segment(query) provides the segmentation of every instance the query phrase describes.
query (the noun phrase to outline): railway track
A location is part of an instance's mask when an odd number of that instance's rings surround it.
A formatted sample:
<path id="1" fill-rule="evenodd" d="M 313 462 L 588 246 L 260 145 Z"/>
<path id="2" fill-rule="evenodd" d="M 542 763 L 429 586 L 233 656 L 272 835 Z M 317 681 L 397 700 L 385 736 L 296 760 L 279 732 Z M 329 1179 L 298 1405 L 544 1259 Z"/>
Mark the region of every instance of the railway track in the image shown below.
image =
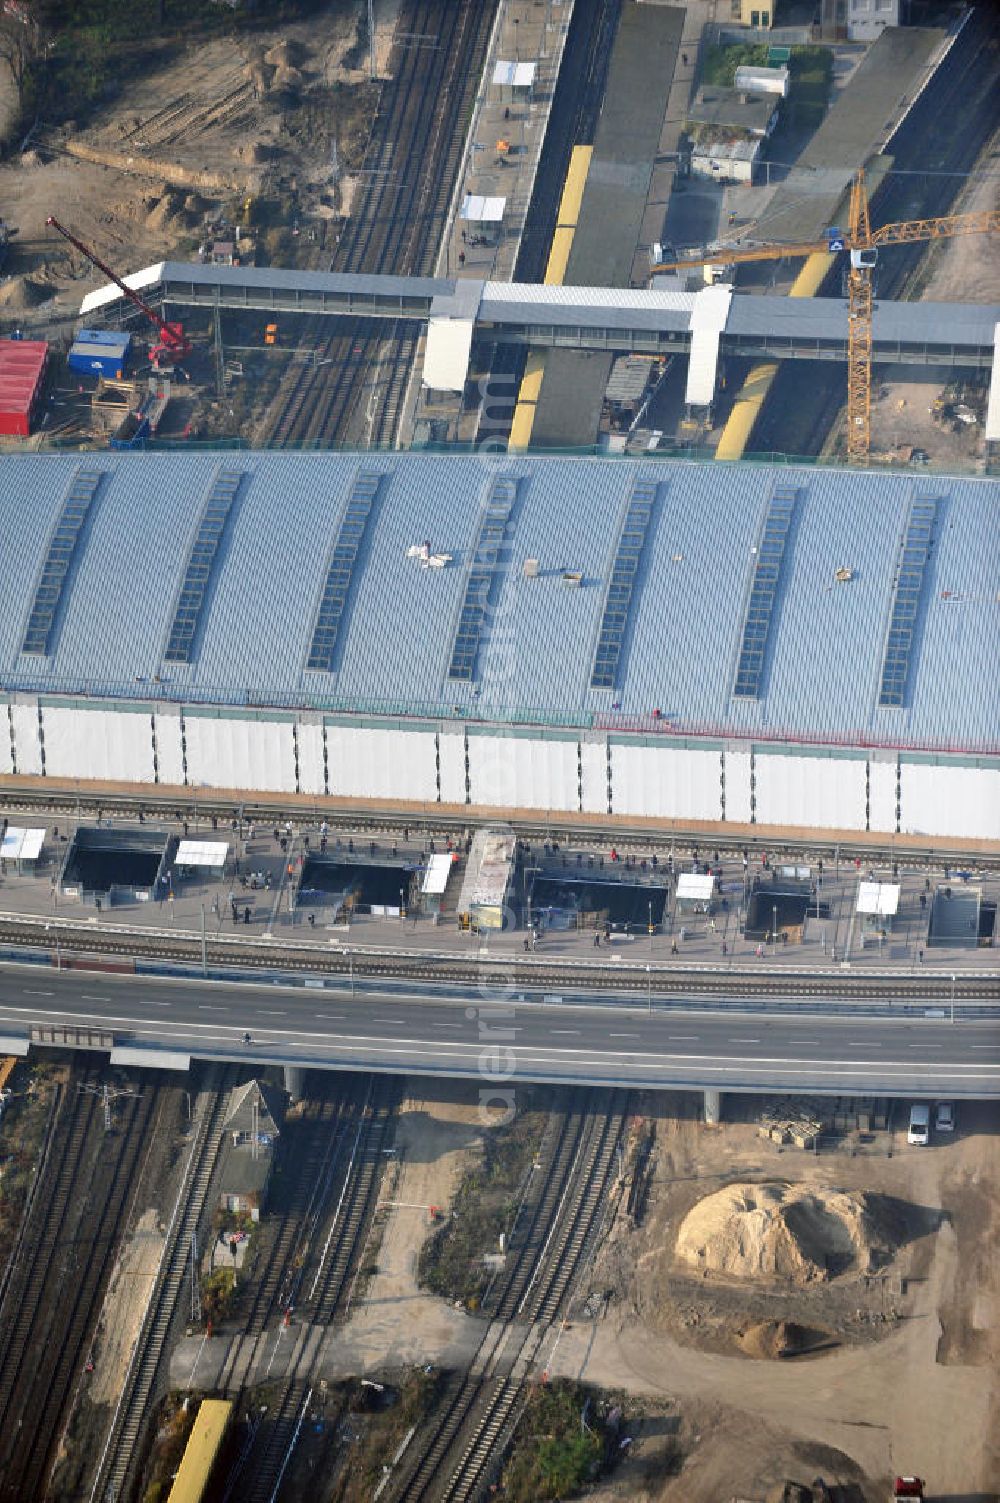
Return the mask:
<path id="1" fill-rule="evenodd" d="M 527 1383 L 587 1250 L 600 1226 L 627 1117 L 628 1100 L 624 1092 L 574 1092 L 563 1111 L 553 1117 L 551 1138 L 543 1150 L 543 1171 L 534 1175 L 510 1233 L 507 1265 L 485 1298 L 483 1309 L 492 1316 L 469 1372 L 446 1383 L 438 1409 L 390 1481 L 386 1496 L 401 1503 L 447 1503 L 472 1500 L 487 1480 L 524 1401 Z"/>
<path id="2" fill-rule="evenodd" d="M 253 1425 L 225 1489 L 224 1500 L 240 1499 L 240 1503 L 271 1503 L 277 1497 L 307 1410 L 312 1388 L 312 1374 L 327 1328 L 346 1312 L 377 1203 L 385 1152 L 391 1141 L 399 1095 L 399 1082 L 375 1077 L 368 1082 L 364 1098 L 357 1101 L 357 1123 L 336 1208 L 324 1244 L 302 1273 L 297 1304 L 298 1321 L 293 1347 L 275 1399 Z M 239 1407 L 251 1396 L 244 1382 Z"/>
<path id="3" fill-rule="evenodd" d="M 433 839 L 464 838 L 485 818 L 473 809 L 455 812 L 426 806 L 404 808 L 369 803 L 363 806 L 256 795 L 247 797 L 192 790 L 168 794 L 152 786 L 138 793 L 97 790 L 53 782 L 53 786 L 7 786 L 0 790 L 0 812 L 45 814 L 52 819 L 120 818 L 136 820 L 140 810 L 147 821 L 187 821 L 192 824 L 232 824 L 233 831 L 250 821 L 263 827 L 288 820 L 312 830 L 325 820 L 332 832 L 401 835 L 408 829 Z M 521 840 L 535 842 L 556 839 L 593 849 L 612 840 L 620 852 L 648 853 L 651 848 L 676 850 L 709 849 L 726 857 L 769 851 L 775 859 L 805 857 L 826 861 L 897 863 L 902 867 L 969 867 L 979 871 L 1000 871 L 1000 843 L 979 841 L 967 845 L 921 837 L 897 837 L 885 832 L 834 834 L 818 830 L 796 834 L 764 828 L 758 833 L 673 824 L 661 828 L 649 821 L 630 823 L 626 816 L 580 818 L 566 813 L 507 810 L 500 822 Z"/>
<path id="4" fill-rule="evenodd" d="M 160 1267 L 102 1454 L 98 1461 L 90 1495 L 91 1503 L 117 1503 L 126 1497 L 140 1457 L 140 1440 L 167 1340 L 190 1269 L 192 1242 L 202 1222 L 220 1144 L 234 1071 L 215 1067 L 208 1072 L 202 1092 L 202 1100 L 194 1122 L 192 1142 L 162 1254 Z"/>
<path id="5" fill-rule="evenodd" d="M 240 1397 L 273 1322 L 297 1300 L 303 1268 L 334 1190 L 339 1162 L 349 1150 L 355 1124 L 360 1120 L 371 1084 L 362 1077 L 341 1078 L 321 1073 L 312 1076 L 311 1094 L 299 1124 L 286 1123 L 279 1152 L 284 1157 L 283 1191 L 270 1199 L 267 1219 L 268 1239 L 260 1267 L 254 1271 L 254 1287 L 241 1338 L 233 1342 L 216 1384 L 219 1391 Z"/>
<path id="6" fill-rule="evenodd" d="M 100 1077 L 98 1067 L 87 1065 L 72 1070 L 46 1161 L 46 1171 L 33 1200 L 0 1315 L 0 1484 L 0 1500 L 21 1503 L 45 1497 L 48 1474 L 95 1329 L 103 1294 L 128 1217 L 128 1199 L 157 1107 L 157 1076 L 150 1080 L 141 1095 L 115 1108 L 122 1124 L 113 1134 L 104 1134 L 97 1097 L 92 1093 Z"/>
<path id="7" fill-rule="evenodd" d="M 416 0 L 400 20 L 400 30 L 412 36 L 435 36 L 435 46 L 395 45 L 390 65 L 393 80 L 385 86 L 361 172 L 362 182 L 330 270 L 430 275 L 463 150 L 466 120 L 481 72 L 493 6 L 492 0 Z M 278 445 L 362 441 L 370 448 L 393 443 L 407 379 L 420 328 L 403 320 L 372 335 L 360 320 L 317 342 L 318 366 L 285 382 L 271 419 L 272 442 Z"/>
<path id="8" fill-rule="evenodd" d="M 506 986 L 538 992 L 537 1001 L 555 997 L 562 1003 L 566 991 L 618 996 L 655 994 L 657 999 L 740 998 L 774 998 L 786 1001 L 845 998 L 912 1005 L 940 1002 L 946 985 L 936 973 L 877 974 L 857 970 L 827 974 L 811 971 L 775 973 L 669 965 L 663 961 L 617 964 L 612 975 L 605 961 L 569 963 L 530 957 L 490 958 L 488 962 L 462 955 L 427 956 L 424 952 L 341 950 L 283 942 L 212 939 L 205 940 L 205 957 L 213 971 L 277 972 L 342 977 L 354 983 L 365 980 L 402 982 L 417 987 L 465 987 L 482 984 L 486 970 Z M 52 965 L 68 965 L 76 955 L 183 964 L 201 972 L 201 938 L 131 930 L 116 932 L 89 924 L 74 925 L 41 919 L 13 920 L 0 917 L 0 946 L 44 955 Z M 953 988 L 957 1001 L 996 1004 L 996 973 L 960 975 Z M 51 930 L 58 930 L 59 953 L 52 948 Z"/>
<path id="9" fill-rule="evenodd" d="M 955 202 L 1000 119 L 995 83 L 998 34 L 994 11 L 981 6 L 968 23 L 974 44 L 966 52 L 966 67 L 957 70 L 938 99 L 931 118 L 918 130 L 903 128 L 884 148 L 892 154 L 895 171 L 878 188 L 871 206 L 873 223 L 941 216 L 954 211 Z M 835 428 L 840 426 L 845 412 L 843 366 L 815 363 L 788 362 L 781 366 L 755 439 L 759 451 L 806 455 L 820 454 Z M 891 247 L 879 262 L 876 298 L 907 299 L 923 265 L 939 241 Z"/>

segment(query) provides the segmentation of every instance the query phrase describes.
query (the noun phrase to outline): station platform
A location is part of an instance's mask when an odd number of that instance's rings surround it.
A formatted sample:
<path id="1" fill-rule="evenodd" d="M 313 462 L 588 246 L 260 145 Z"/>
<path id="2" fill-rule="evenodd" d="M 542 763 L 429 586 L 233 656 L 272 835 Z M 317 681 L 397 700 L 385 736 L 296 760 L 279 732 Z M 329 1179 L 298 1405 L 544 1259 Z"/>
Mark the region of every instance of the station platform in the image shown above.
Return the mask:
<path id="1" fill-rule="evenodd" d="M 902 852 L 895 876 L 889 867 L 844 858 L 804 864 L 820 903 L 798 924 L 775 920 L 778 938 L 744 934 L 745 894 L 764 884 L 756 907 L 769 911 L 769 884 L 794 870 L 801 880 L 803 858 L 750 854 L 745 867 L 740 856 L 716 855 L 709 839 L 698 853 L 717 872 L 718 905 L 712 915 L 684 912 L 677 904 L 676 877 L 692 869 L 692 853 L 665 838 L 617 845 L 601 840 L 533 844 L 515 870 L 508 898 L 509 928 L 476 934 L 459 928 L 452 908 L 439 919 L 410 909 L 340 918 L 318 898 L 290 905 L 287 872 L 305 852 L 318 850 L 321 827 L 310 817 L 300 817 L 266 830 L 256 829 L 252 840 L 205 821 L 190 826 L 190 839 L 228 839 L 231 859 L 223 874 L 192 873 L 153 901 L 117 903 L 100 911 L 62 895 L 52 880 L 60 852 L 77 832 L 73 819 L 46 828 L 45 849 L 57 855 L 30 875 L 9 869 L 0 879 L 0 917 L 45 920 L 47 942 L 55 952 L 61 924 L 86 925 L 120 934 L 223 936 L 252 947 L 264 939 L 349 953 L 514 958 L 527 946 L 542 960 L 607 963 L 611 986 L 615 965 L 684 970 L 692 966 L 758 974 L 763 968 L 789 974 L 827 972 L 854 965 L 874 974 L 939 974 L 946 993 L 952 976 L 987 975 L 1000 971 L 997 942 L 971 947 L 960 935 L 954 943 L 929 944 L 928 930 L 937 893 L 980 894 L 980 907 L 995 909 L 1000 897 L 1000 874 L 963 867 L 908 865 Z M 615 883 L 636 912 L 636 923 L 595 945 L 593 928 L 569 928 L 545 913 L 547 895 L 565 883 Z M 330 858 L 424 869 L 430 853 L 427 842 L 380 837 L 373 852 L 368 831 L 351 837 L 340 828 L 328 836 Z M 882 935 L 863 923 L 856 906 L 861 882 L 899 883 L 898 914 Z M 663 917 L 650 935 L 646 921 L 646 893 L 651 904 L 665 897 Z"/>

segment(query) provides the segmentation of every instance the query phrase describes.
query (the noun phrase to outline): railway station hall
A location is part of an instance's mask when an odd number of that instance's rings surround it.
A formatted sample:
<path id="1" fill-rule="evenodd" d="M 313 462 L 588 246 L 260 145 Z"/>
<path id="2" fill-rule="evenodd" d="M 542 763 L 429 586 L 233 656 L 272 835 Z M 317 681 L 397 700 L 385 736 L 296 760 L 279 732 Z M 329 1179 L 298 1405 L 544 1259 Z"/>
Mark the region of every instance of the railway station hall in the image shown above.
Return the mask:
<path id="1" fill-rule="evenodd" d="M 159 453 L 10 456 L 0 470 L 0 776 L 146 787 L 264 791 L 402 806 L 468 808 L 471 819 L 513 809 L 705 822 L 709 827 L 785 827 L 987 838 L 1000 837 L 1000 487 L 993 479 L 670 461 L 415 454 Z"/>

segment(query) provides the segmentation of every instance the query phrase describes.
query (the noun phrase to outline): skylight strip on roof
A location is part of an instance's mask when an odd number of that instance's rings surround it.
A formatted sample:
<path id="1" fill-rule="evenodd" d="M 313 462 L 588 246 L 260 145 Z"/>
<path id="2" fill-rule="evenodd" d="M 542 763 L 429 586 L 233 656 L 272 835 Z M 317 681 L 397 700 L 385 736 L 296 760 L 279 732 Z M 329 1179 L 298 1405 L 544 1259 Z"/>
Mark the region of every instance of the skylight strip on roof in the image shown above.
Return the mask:
<path id="1" fill-rule="evenodd" d="M 223 468 L 217 473 L 205 505 L 188 560 L 164 656 L 166 662 L 190 663 L 193 657 L 196 641 L 203 617 L 209 588 L 218 561 L 219 549 L 245 471 Z"/>
<path id="2" fill-rule="evenodd" d="M 105 472 L 100 470 L 80 467 L 74 475 L 53 532 L 37 586 L 22 646 L 22 652 L 49 656 L 58 612 L 62 603 L 69 575 L 91 507 Z"/>
<path id="3" fill-rule="evenodd" d="M 605 600 L 605 606 L 595 652 L 590 682 L 592 688 L 614 688 L 635 587 L 653 513 L 656 496 L 656 481 L 639 479 L 635 482 L 620 533 Z"/>
<path id="4" fill-rule="evenodd" d="M 899 551 L 895 584 L 885 647 L 878 705 L 884 708 L 901 708 L 905 706 L 912 656 L 916 646 L 916 625 L 925 588 L 927 566 L 933 541 L 937 507 L 937 500 L 923 498 L 912 501 Z"/>
<path id="5" fill-rule="evenodd" d="M 517 494 L 517 481 L 509 477 L 494 479 L 484 508 L 460 614 L 447 677 L 453 680 L 470 681 L 475 678 L 477 661 L 486 625 L 486 609 L 512 510 Z"/>
<path id="6" fill-rule="evenodd" d="M 338 644 L 347 613 L 348 600 L 353 583 L 359 554 L 371 518 L 382 477 L 381 472 L 361 471 L 355 477 L 331 556 L 307 662 L 307 668 L 328 672 L 333 672 Z"/>
<path id="7" fill-rule="evenodd" d="M 745 615 L 743 634 L 734 683 L 734 698 L 759 699 L 766 654 L 776 600 L 798 496 L 797 489 L 778 485 L 771 495 L 756 553 L 756 558 Z"/>

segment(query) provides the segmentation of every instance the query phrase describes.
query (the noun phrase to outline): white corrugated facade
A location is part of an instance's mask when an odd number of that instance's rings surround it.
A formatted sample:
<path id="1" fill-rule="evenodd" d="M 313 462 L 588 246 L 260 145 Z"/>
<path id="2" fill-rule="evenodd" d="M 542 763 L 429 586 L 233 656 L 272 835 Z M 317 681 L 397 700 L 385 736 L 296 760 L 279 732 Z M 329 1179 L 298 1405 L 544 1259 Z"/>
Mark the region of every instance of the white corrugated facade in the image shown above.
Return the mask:
<path id="1" fill-rule="evenodd" d="M 498 727 L 461 723 L 368 721 L 301 711 L 226 711 L 197 707 L 127 705 L 20 695 L 8 699 L 0 716 L 0 774 L 273 793 L 296 793 L 425 806 L 437 803 L 477 808 L 611 814 L 620 817 L 839 830 L 1000 839 L 1000 758 L 936 755 L 848 747 L 833 749 L 748 741 L 694 743 L 691 739 L 583 731 Z"/>

